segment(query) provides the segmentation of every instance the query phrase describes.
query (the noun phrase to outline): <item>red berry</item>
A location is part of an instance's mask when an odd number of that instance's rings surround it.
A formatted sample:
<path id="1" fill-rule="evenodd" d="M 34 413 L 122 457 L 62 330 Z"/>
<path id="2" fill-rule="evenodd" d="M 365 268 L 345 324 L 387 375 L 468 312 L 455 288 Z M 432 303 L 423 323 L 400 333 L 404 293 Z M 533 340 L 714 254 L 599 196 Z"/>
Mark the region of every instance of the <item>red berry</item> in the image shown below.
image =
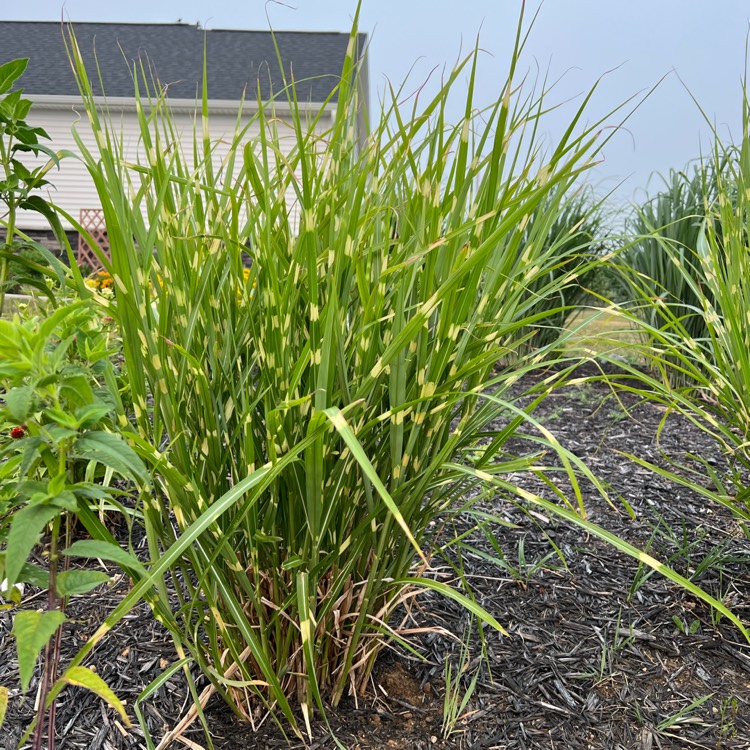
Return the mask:
<path id="1" fill-rule="evenodd" d="M 11 429 L 10 434 L 11 438 L 16 439 L 22 439 L 25 435 L 25 428 L 21 426 L 16 426 Z"/>

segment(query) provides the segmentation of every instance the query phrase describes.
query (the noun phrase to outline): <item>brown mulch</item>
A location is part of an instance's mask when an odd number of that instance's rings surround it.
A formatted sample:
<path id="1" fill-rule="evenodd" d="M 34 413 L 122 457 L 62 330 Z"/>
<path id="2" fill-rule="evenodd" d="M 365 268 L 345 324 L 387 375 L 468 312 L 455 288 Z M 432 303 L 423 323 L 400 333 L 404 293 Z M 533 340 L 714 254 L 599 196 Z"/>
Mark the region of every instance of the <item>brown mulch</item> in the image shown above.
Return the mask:
<path id="1" fill-rule="evenodd" d="M 418 656 L 395 647 L 381 655 L 368 694 L 356 702 L 347 698 L 329 717 L 331 730 L 344 748 L 463 748 L 481 750 L 634 750 L 700 748 L 750 749 L 750 646 L 730 622 L 665 578 L 652 574 L 602 541 L 538 511 L 531 514 L 500 497 L 481 500 L 480 508 L 516 525 L 490 524 L 489 536 L 475 531 L 460 549 L 451 548 L 433 559 L 435 576 L 460 586 L 456 572 L 460 564 L 477 600 L 507 627 L 508 637 L 484 627 L 480 636 L 460 606 L 427 591 L 409 611 L 410 625 L 436 629 L 411 638 Z M 605 384 L 591 383 L 563 389 L 544 401 L 535 414 L 567 448 L 584 460 L 607 485 L 614 500 L 625 499 L 637 515 L 614 511 L 589 487 L 583 486 L 590 519 L 650 552 L 732 607 L 744 622 L 750 623 L 750 544 L 729 512 L 623 458 L 621 451 L 664 464 L 663 452 L 689 466 L 700 466 L 686 454 L 699 455 L 721 472 L 720 452 L 698 429 L 671 415 L 657 445 L 656 433 L 665 411 L 656 404 L 637 404 L 633 397 L 614 400 Z M 104 640 L 89 661 L 131 709 L 137 694 L 176 659 L 170 640 L 143 604 Z M 57 750 L 146 748 L 137 725 L 129 730 L 92 694 L 72 688 L 62 694 L 57 711 Z M 216 749 L 335 748 L 328 729 L 318 721 L 312 742 L 290 741 L 269 721 L 253 729 L 236 721 L 227 706 L 212 700 L 206 713 Z M 10 614 L 0 611 L 0 684 L 11 687 L 11 698 L 0 746 L 16 749 L 20 732 L 32 716 L 37 679 L 25 699 L 18 694 Z M 96 596 L 73 600 L 68 613 L 72 620 L 64 641 L 72 654 L 128 590 L 122 579 Z M 179 672 L 142 706 L 153 735 L 157 740 L 185 714 L 191 702 Z M 444 674 L 447 659 L 462 676 L 462 693 L 477 674 L 475 691 L 453 726 L 443 728 Z M 517 477 L 528 489 L 551 495 L 534 477 Z M 197 747 L 207 746 L 199 729 L 191 728 L 184 736 Z M 453 519 L 458 530 L 467 530 L 476 523 L 467 515 Z M 472 632 L 469 657 L 462 659 L 462 635 Z M 42 606 L 41 596 L 27 605 Z M 187 746 L 174 741 L 169 750 Z"/>

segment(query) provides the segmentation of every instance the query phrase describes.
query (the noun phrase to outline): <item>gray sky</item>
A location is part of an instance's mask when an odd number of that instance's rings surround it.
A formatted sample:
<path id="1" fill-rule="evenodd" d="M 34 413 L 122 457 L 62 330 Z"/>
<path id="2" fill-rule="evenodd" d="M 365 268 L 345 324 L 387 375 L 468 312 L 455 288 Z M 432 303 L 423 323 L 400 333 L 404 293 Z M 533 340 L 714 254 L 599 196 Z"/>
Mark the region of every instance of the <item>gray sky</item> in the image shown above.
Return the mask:
<path id="1" fill-rule="evenodd" d="M 604 161 L 590 177 L 602 194 L 626 179 L 617 194 L 619 200 L 642 197 L 652 172 L 680 168 L 699 154 L 701 142 L 707 146 L 709 130 L 685 86 L 726 138 L 740 134 L 743 77 L 750 8 L 747 0 L 547 0 L 542 7 L 525 54 L 524 69 L 550 71 L 550 80 L 563 79 L 549 101 L 565 101 L 586 91 L 599 76 L 605 75 L 589 113 L 592 120 L 603 115 L 629 97 L 645 92 L 665 76 L 657 90 L 644 102 L 606 148 Z M 363 0 L 361 28 L 372 36 L 369 61 L 371 86 L 376 95 L 383 91 L 385 79 L 399 84 L 410 72 L 413 90 L 435 69 L 435 81 L 444 65 L 453 65 L 461 49 L 469 50 L 479 32 L 481 47 L 488 52 L 482 59 L 477 101 L 486 104 L 495 99 L 503 82 L 521 0 Z M 291 0 L 288 6 L 260 0 L 127 0 L 120 2 L 86 0 L 32 0 L 16 3 L 5 0 L 1 16 L 6 20 L 59 20 L 63 15 L 73 21 L 174 22 L 180 19 L 212 28 L 265 29 L 270 21 L 275 29 L 348 31 L 356 0 Z M 566 108 L 549 125 L 551 135 L 561 126 Z M 539 5 L 539 0 L 528 0 L 527 13 L 529 20 Z"/>

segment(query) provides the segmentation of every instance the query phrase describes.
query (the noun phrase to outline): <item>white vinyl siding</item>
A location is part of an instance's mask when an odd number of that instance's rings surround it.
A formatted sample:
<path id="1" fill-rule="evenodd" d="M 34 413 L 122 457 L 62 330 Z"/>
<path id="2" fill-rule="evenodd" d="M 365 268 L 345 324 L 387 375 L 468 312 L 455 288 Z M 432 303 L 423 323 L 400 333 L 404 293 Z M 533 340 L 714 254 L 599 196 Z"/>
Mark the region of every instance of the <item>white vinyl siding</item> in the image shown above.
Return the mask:
<path id="1" fill-rule="evenodd" d="M 28 119 L 33 126 L 43 127 L 52 140 L 40 139 L 43 144 L 58 152 L 64 150 L 79 153 L 72 132 L 74 124 L 86 148 L 96 155 L 97 147 L 82 104 L 69 102 L 36 102 Z M 53 168 L 48 175 L 49 185 L 42 188 L 42 194 L 77 221 L 82 208 L 100 208 L 96 189 L 82 161 L 78 158 L 69 156 L 61 160 L 59 169 Z M 121 135 L 127 161 L 144 161 L 144 151 L 141 143 L 135 107 L 121 106 L 111 114 L 113 123 Z M 216 166 L 226 154 L 236 126 L 236 114 L 222 102 L 221 110 L 210 113 L 210 133 L 212 141 L 221 141 L 213 154 Z M 183 145 L 183 153 L 191 155 L 193 140 L 194 114 L 186 108 L 172 112 L 177 133 L 188 139 Z M 20 230 L 44 230 L 49 228 L 45 218 L 35 212 L 22 212 L 17 223 Z M 42 165 L 48 158 L 41 155 L 36 159 L 26 156 L 23 161 L 30 166 Z M 260 131 L 254 123 L 247 132 L 246 139 L 257 139 Z M 320 119 L 319 130 L 330 128 L 331 120 L 329 114 Z M 287 201 L 296 216 L 294 191 L 288 191 Z M 235 164 L 235 175 L 241 166 L 241 152 Z M 63 226 L 70 230 L 74 227 L 63 218 Z M 285 139 L 291 148 L 294 138 Z M 253 113 L 248 113 L 245 123 L 251 119 Z"/>

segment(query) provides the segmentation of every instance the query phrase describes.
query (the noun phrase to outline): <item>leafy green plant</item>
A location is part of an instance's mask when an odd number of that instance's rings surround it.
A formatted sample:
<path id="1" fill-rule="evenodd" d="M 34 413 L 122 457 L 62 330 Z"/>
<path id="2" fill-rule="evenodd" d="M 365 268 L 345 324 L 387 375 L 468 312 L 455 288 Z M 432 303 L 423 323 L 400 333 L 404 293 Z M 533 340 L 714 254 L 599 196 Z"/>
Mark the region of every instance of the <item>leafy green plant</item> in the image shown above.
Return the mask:
<path id="1" fill-rule="evenodd" d="M 18 210 L 37 212 L 46 217 L 58 237 L 64 238 L 62 227 L 50 204 L 33 191 L 49 183 L 45 178 L 62 156 L 39 142 L 39 138 L 50 138 L 43 129 L 29 125 L 26 121 L 32 102 L 21 97 L 22 89 L 10 90 L 25 70 L 28 59 L 15 59 L 0 66 L 0 224 L 5 225 L 5 237 L 0 249 L 0 315 L 2 315 L 7 287 L 11 284 L 25 284 L 36 288 L 55 300 L 43 277 L 56 277 L 61 284 L 64 280 L 64 266 L 44 247 L 17 230 Z M 46 154 L 50 160 L 44 165 L 30 170 L 19 158 L 24 154 Z M 16 270 L 9 281 L 11 262 Z"/>
<path id="2" fill-rule="evenodd" d="M 700 631 L 701 624 L 700 620 L 696 618 L 689 621 L 686 619 L 677 615 L 673 615 L 672 619 L 678 631 L 685 636 L 692 635 Z"/>
<path id="3" fill-rule="evenodd" d="M 593 628 L 602 645 L 598 660 L 592 665 L 590 670 L 573 674 L 573 676 L 579 679 L 593 680 L 599 683 L 616 672 L 616 657 L 625 649 L 632 645 L 638 636 L 643 636 L 644 634 L 634 629 L 632 625 L 625 627 L 622 622 L 622 609 L 621 607 L 611 633 L 608 625 Z"/>
<path id="4" fill-rule="evenodd" d="M 613 424 L 615 424 L 625 420 L 628 416 L 627 410 L 624 409 L 618 406 L 609 410 L 606 415 L 607 419 L 612 420 Z"/>
<path id="5" fill-rule="evenodd" d="M 704 554 L 699 549 L 708 532 L 701 528 L 692 534 L 683 520 L 679 533 L 667 523 L 662 517 L 658 515 L 658 521 L 653 527 L 652 533 L 644 549 L 649 552 L 658 538 L 661 556 L 670 567 L 683 572 L 686 578 L 697 583 L 709 570 L 719 574 L 719 590 L 716 595 L 723 599 L 721 583 L 731 564 L 746 564 L 750 559 L 750 555 L 727 551 L 730 541 L 726 539 L 714 545 Z M 656 571 L 641 563 L 636 570 L 628 595 L 628 601 L 631 601 L 638 591 L 651 577 Z M 712 618 L 716 623 L 720 620 L 721 614 L 713 611 Z"/>
<path id="6" fill-rule="evenodd" d="M 544 534 L 544 530 L 540 528 L 539 533 L 546 536 L 549 543 L 554 550 L 532 560 L 527 558 L 525 549 L 527 534 L 520 535 L 516 548 L 516 561 L 513 561 L 505 551 L 493 527 L 497 524 L 515 529 L 519 527 L 493 514 L 472 507 L 469 512 L 476 525 L 468 530 L 456 535 L 440 546 L 440 551 L 444 554 L 451 552 L 461 555 L 465 552 L 494 564 L 509 574 L 525 590 L 533 577 L 540 571 L 564 570 L 565 562 L 562 553 L 549 536 Z M 487 543 L 479 547 L 472 538 L 477 533 Z M 462 576 L 462 568 L 456 571 Z M 538 524 L 536 520 L 530 515 L 531 520 Z M 452 565 L 450 557 L 445 558 Z"/>
<path id="7" fill-rule="evenodd" d="M 118 505 L 106 486 L 113 475 L 142 483 L 148 481 L 144 464 L 117 433 L 115 416 L 122 413 L 110 358 L 112 352 L 92 304 L 79 302 L 59 308 L 45 319 L 0 320 L 0 573 L 5 597 L 20 605 L 22 582 L 48 590 L 46 611 L 21 609 L 14 614 L 13 634 L 16 638 L 21 687 L 28 690 L 41 650 L 45 652 L 37 719 L 32 727 L 35 750 L 41 748 L 48 695 L 53 685 L 76 684 L 92 689 L 128 719 L 118 699 L 96 674 L 80 664 L 57 675 L 66 599 L 87 593 L 109 579 L 107 573 L 71 567 L 68 563 L 76 548 L 70 543 L 74 518 L 98 530 L 97 515 L 90 510 L 92 502 L 105 500 L 112 508 Z M 43 545 L 48 549 L 48 569 L 30 561 L 31 552 Z M 54 727 L 50 713 L 49 748 L 53 745 Z"/>
<path id="8" fill-rule="evenodd" d="M 732 739 L 736 734 L 737 730 L 735 722 L 739 712 L 739 702 L 735 696 L 729 696 L 722 701 L 719 707 L 720 721 L 720 735 L 722 739 Z"/>
<path id="9" fill-rule="evenodd" d="M 292 127 L 281 125 L 273 102 L 258 102 L 257 114 L 239 114 L 237 130 L 218 157 L 210 132 L 207 80 L 203 85 L 200 121 L 185 157 L 164 93 L 149 95 L 147 80 L 136 80 L 142 158 L 128 157 L 93 92 L 73 35 L 70 50 L 98 150 L 92 153 L 79 136 L 78 146 L 97 188 L 108 228 L 114 297 L 93 296 L 120 325 L 137 432 L 129 437 L 154 474 L 154 491 L 141 496 L 151 561 L 139 569 L 128 560 L 135 586 L 72 663 L 77 666 L 101 637 L 145 594 L 175 639 L 180 669 L 195 661 L 215 690 L 238 715 L 253 722 L 259 708 L 299 735 L 298 706 L 310 734 L 310 713 L 365 690 L 376 656 L 391 636 L 390 615 L 417 587 L 430 588 L 461 602 L 470 612 L 501 631 L 501 623 L 465 595 L 424 575 L 437 519 L 480 484 L 579 524 L 701 595 L 696 587 L 586 519 L 576 471 L 598 481 L 533 418 L 533 410 L 560 374 L 551 374 L 522 406 L 510 389 L 525 372 L 545 366 L 552 347 L 531 352 L 525 342 L 551 313 L 539 299 L 556 295 L 568 277 L 547 273 L 559 264 L 556 247 L 541 230 L 524 235 L 529 217 L 547 227 L 597 147 L 598 124 L 577 130 L 588 97 L 558 144 L 544 155 L 533 139 L 548 107 L 543 93 L 517 88 L 517 64 L 527 35 L 521 18 L 508 78 L 498 101 L 484 113 L 474 109 L 475 52 L 449 74 L 433 99 L 408 111 L 400 103 L 402 91 L 392 91 L 368 134 L 360 132 L 356 21 L 338 89 L 320 112 L 298 102 L 292 82 L 283 93 Z M 465 117 L 456 125 L 446 122 L 446 101 L 468 70 Z M 516 485 L 513 474 L 534 470 L 560 502 L 545 500 Z M 504 453 L 511 436 L 529 440 L 527 456 Z M 101 559 L 123 560 L 111 541 L 95 547 Z M 574 490 L 571 500 L 556 487 L 553 472 L 563 472 Z M 546 450 L 558 456 L 563 467 L 542 462 Z M 168 582 L 178 598 L 174 611 L 169 604 Z M 191 681 L 197 716 L 202 719 L 199 698 Z"/>

